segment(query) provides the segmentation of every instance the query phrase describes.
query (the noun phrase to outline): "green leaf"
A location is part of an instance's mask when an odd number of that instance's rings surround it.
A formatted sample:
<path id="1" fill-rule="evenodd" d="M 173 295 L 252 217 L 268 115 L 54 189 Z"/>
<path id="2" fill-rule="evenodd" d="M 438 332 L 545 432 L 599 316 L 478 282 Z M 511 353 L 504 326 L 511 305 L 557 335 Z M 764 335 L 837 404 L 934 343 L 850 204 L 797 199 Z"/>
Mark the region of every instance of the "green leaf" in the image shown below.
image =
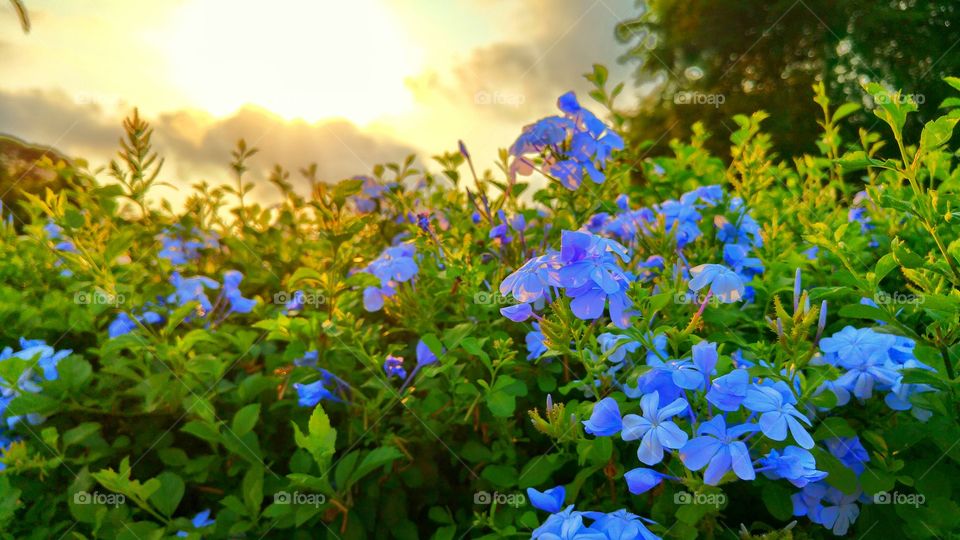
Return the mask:
<path id="1" fill-rule="evenodd" d="M 421 339 L 434 354 L 439 358 L 443 355 L 443 346 L 440 341 L 433 333 L 424 335 Z"/>
<path id="2" fill-rule="evenodd" d="M 821 440 L 838 437 L 852 437 L 857 435 L 856 431 L 853 429 L 845 419 L 838 417 L 829 417 L 824 419 L 814 433 L 815 440 Z"/>
<path id="3" fill-rule="evenodd" d="M 879 284 L 892 270 L 898 266 L 897 262 L 892 253 L 887 253 L 877 261 L 874 271 L 875 275 L 875 283 Z"/>
<path id="4" fill-rule="evenodd" d="M 218 429 L 208 423 L 194 420 L 186 423 L 180 430 L 184 432 L 216 445 L 221 442 L 221 437 Z"/>
<path id="5" fill-rule="evenodd" d="M 946 76 L 943 80 L 955 89 L 960 91 L 960 78 L 952 76 Z"/>
<path id="6" fill-rule="evenodd" d="M 857 477 L 855 473 L 844 465 L 836 458 L 833 455 L 819 447 L 811 451 L 814 453 L 818 469 L 828 473 L 826 480 L 829 484 L 847 494 L 852 494 L 856 492 L 858 485 Z"/>
<path id="7" fill-rule="evenodd" d="M 845 103 L 837 108 L 833 116 L 832 121 L 836 122 L 855 112 L 861 108 L 860 104 L 852 103 Z"/>
<path id="8" fill-rule="evenodd" d="M 150 496 L 150 503 L 163 514 L 167 516 L 172 516 L 176 510 L 184 494 L 185 489 L 185 485 L 183 481 L 177 474 L 167 471 L 157 476 L 156 479 L 160 485 L 158 489 Z"/>
<path id="9" fill-rule="evenodd" d="M 491 388 L 487 394 L 486 399 L 488 407 L 495 416 L 502 417 L 509 417 L 515 412 L 516 406 L 516 396 L 526 396 L 527 390 L 526 384 L 507 375 L 504 375 L 497 378 L 493 388 Z"/>
<path id="10" fill-rule="evenodd" d="M 943 116 L 935 120 L 926 123 L 922 131 L 920 146 L 924 151 L 931 151 L 947 143 L 952 138 L 954 127 L 960 119 Z"/>
<path id="11" fill-rule="evenodd" d="M 399 450 L 391 446 L 384 446 L 373 450 L 365 455 L 363 459 L 350 476 L 346 487 L 350 487 L 369 473 L 392 462 L 397 459 L 401 458 L 403 455 Z"/>
<path id="12" fill-rule="evenodd" d="M 791 491 L 779 483 L 775 482 L 766 482 L 761 491 L 761 498 L 769 512 L 776 518 L 782 521 L 787 521 L 791 519 L 793 512 L 793 505 L 791 499 Z"/>
<path id="13" fill-rule="evenodd" d="M 71 429 L 64 433 L 62 438 L 65 449 L 70 446 L 74 445 L 83 441 L 99 431 L 101 427 L 99 423 L 91 422 L 85 422 Z"/>
<path id="14" fill-rule="evenodd" d="M 512 487 L 516 484 L 519 477 L 516 468 L 506 465 L 493 464 L 484 468 L 481 477 L 489 481 L 496 486 L 502 488 L 507 488 Z"/>
<path id="15" fill-rule="evenodd" d="M 889 492 L 894 488 L 896 481 L 895 476 L 885 471 L 878 470 L 867 466 L 865 471 L 860 476 L 860 483 L 863 490 L 866 494 L 871 495 L 881 492 Z"/>
<path id="16" fill-rule="evenodd" d="M 244 476 L 242 483 L 244 501 L 249 512 L 249 515 L 255 517 L 259 515 L 263 497 L 263 492 L 264 470 L 262 466 L 255 465 L 250 467 Z"/>
<path id="17" fill-rule="evenodd" d="M 334 481 L 337 487 L 342 491 L 348 488 L 348 482 L 359 458 L 361 453 L 360 451 L 353 451 L 338 460 L 334 475 Z"/>
<path id="18" fill-rule="evenodd" d="M 313 268 L 303 267 L 299 267 L 287 281 L 288 286 L 295 288 L 302 282 L 306 281 L 316 283 L 324 281 L 323 274 Z"/>
<path id="19" fill-rule="evenodd" d="M 304 434 L 296 423 L 293 423 L 295 441 L 298 446 L 310 452 L 321 471 L 326 471 L 335 452 L 336 430 L 330 426 L 329 419 L 323 409 L 321 404 L 317 404 L 311 416 L 308 425 L 308 434 Z"/>
<path id="20" fill-rule="evenodd" d="M 237 437 L 241 437 L 252 430 L 258 422 L 261 408 L 260 403 L 256 403 L 245 406 L 234 415 L 231 425 L 231 429 Z"/>

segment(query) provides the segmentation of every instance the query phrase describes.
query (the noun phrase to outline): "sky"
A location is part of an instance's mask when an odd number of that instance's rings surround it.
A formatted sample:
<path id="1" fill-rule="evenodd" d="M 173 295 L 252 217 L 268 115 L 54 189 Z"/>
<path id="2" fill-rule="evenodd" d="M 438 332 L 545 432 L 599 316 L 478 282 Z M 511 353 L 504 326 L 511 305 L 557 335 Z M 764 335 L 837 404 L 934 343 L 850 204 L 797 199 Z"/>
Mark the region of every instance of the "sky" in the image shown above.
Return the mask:
<path id="1" fill-rule="evenodd" d="M 292 171 L 317 162 L 320 177 L 330 182 L 371 171 L 374 165 L 416 153 L 429 168 L 429 156 L 456 149 L 458 139 L 464 139 L 479 169 L 492 168 L 499 148 L 510 146 L 524 125 L 555 112 L 556 96 L 575 89 L 585 104 L 588 85 L 581 76 L 597 62 L 610 66 L 612 82 L 627 81 L 629 97 L 632 66 L 616 62 L 627 49 L 612 38 L 615 24 L 638 13 L 634 0 L 142 0 L 24 0 L 32 19 L 32 32 L 23 35 L 9 1 L 0 4 L 0 132 L 86 158 L 92 167 L 105 165 L 117 148 L 122 118 L 135 107 L 155 127 L 155 147 L 167 160 L 160 178 L 180 187 L 205 179 L 215 184 L 232 181 L 228 167 L 232 148 L 240 137 L 261 150 L 252 163 L 253 180 L 265 185 L 266 171 L 279 164 Z M 186 193 L 161 193 L 174 201 Z"/>

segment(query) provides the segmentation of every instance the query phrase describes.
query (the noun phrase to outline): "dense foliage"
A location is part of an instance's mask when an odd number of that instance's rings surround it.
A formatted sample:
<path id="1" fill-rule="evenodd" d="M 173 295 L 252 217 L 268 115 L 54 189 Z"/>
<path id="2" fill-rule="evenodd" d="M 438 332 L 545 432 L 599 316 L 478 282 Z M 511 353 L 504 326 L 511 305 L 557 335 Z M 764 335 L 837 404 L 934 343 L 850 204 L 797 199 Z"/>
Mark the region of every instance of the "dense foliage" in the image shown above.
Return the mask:
<path id="1" fill-rule="evenodd" d="M 45 163 L 70 187 L 26 201 L 27 223 L 6 219 L 0 238 L 0 408 L 3 414 L 0 537 L 13 538 L 543 538 L 829 537 L 882 531 L 882 537 L 942 538 L 960 531 L 955 479 L 960 472 L 957 360 L 960 355 L 960 177 L 947 144 L 960 115 L 955 97 L 916 140 L 903 140 L 902 126 L 916 104 L 875 84 L 867 87 L 898 146 L 884 146 L 874 132 L 841 141 L 837 124 L 857 106 L 829 103 L 821 86 L 813 89 L 822 112 L 818 154 L 772 161 L 762 113 L 735 117 L 728 165 L 703 149 L 707 134 L 695 124 L 692 139 L 671 141 L 672 156 L 649 158 L 569 93 L 558 100 L 559 114 L 526 126 L 493 171 L 478 176 L 467 146 L 435 157 L 428 173 L 409 159 L 333 185 L 316 181 L 314 167 L 303 170 L 313 189 L 304 198 L 279 166 L 269 177 L 282 196 L 278 205 L 257 204 L 247 170 L 257 151 L 241 143 L 234 155 L 235 185 L 198 185 L 182 211 L 148 203 L 161 161 L 149 148 L 150 127 L 134 116 L 108 184 L 75 165 Z M 612 106 L 604 68 L 589 74 L 600 106 Z M 531 193 L 530 175 L 547 177 L 546 187 Z"/>
<path id="2" fill-rule="evenodd" d="M 917 137 L 923 124 L 941 115 L 937 108 L 952 92 L 939 79 L 960 71 L 960 57 L 951 53 L 956 42 L 952 29 L 960 25 L 960 7 L 955 1 L 921 0 L 879 2 L 862 0 L 741 0 L 733 3 L 714 0 L 636 0 L 638 15 L 619 24 L 616 34 L 619 40 L 632 46 L 626 57 L 637 66 L 637 79 L 655 87 L 637 114 L 631 115 L 631 136 L 635 141 L 656 140 L 664 133 L 669 134 L 656 144 L 665 149 L 671 138 L 689 138 L 693 123 L 700 120 L 710 132 L 727 136 L 731 115 L 763 109 L 777 112 L 763 126 L 773 137 L 774 149 L 787 156 L 811 151 L 819 128 L 815 121 L 819 111 L 809 99 L 809 86 L 821 80 L 826 86 L 828 96 L 836 102 L 861 102 L 865 97 L 860 88 L 864 81 L 883 81 L 912 95 L 920 108 L 905 128 L 910 137 Z M 876 117 L 862 112 L 849 116 L 841 128 L 852 139 L 859 128 L 874 129 Z M 725 152 L 725 137 L 706 142 L 712 152 Z"/>

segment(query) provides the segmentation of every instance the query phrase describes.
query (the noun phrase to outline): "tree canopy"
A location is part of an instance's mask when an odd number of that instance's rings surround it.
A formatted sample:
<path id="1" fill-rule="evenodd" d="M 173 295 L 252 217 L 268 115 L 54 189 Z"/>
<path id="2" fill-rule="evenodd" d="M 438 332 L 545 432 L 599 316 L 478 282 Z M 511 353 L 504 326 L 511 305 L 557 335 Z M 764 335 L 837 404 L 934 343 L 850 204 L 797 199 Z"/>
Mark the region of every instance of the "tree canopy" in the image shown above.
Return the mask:
<path id="1" fill-rule="evenodd" d="M 960 34 L 960 5 L 951 1 L 781 0 L 651 0 L 638 2 L 639 15 L 617 26 L 617 38 L 633 46 L 623 60 L 637 63 L 636 76 L 643 89 L 650 90 L 631 119 L 631 137 L 658 141 L 653 151 L 664 149 L 672 137 L 689 137 L 692 124 L 700 120 L 714 136 L 707 146 L 717 152 L 724 150 L 730 130 L 737 129 L 730 117 L 762 109 L 776 112 L 764 123 L 778 150 L 785 155 L 809 151 L 819 129 L 816 123 L 819 112 L 812 99 L 811 85 L 822 80 L 833 103 L 855 101 L 872 108 L 870 101 L 861 101 L 863 83 L 872 81 L 903 90 L 917 101 L 921 110 L 907 130 L 917 130 L 924 122 L 936 116 L 938 106 L 952 91 L 940 79 L 960 73 Z M 848 135 L 854 135 L 857 127 L 870 128 L 877 119 L 862 111 L 848 119 Z"/>

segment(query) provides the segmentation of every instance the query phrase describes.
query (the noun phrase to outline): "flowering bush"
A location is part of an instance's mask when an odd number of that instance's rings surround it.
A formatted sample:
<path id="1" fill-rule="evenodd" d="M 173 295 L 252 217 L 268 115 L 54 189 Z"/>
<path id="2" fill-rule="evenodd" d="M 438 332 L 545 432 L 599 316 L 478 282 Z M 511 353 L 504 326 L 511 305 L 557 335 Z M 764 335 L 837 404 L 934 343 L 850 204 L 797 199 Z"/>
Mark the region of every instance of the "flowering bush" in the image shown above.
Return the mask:
<path id="1" fill-rule="evenodd" d="M 944 116 L 926 125 L 919 141 L 903 141 L 901 129 L 916 105 L 870 83 L 877 117 L 889 125 L 896 148 L 865 131 L 857 141 L 842 141 L 836 124 L 858 106 L 832 104 L 815 88 L 823 113 L 819 155 L 774 157 L 761 126 L 765 113 L 736 117 L 728 163 L 704 151 L 705 132 L 671 144 L 673 156 L 646 157 L 643 148 L 625 148 L 616 111 L 605 121 L 568 93 L 557 101 L 561 114 L 524 127 L 495 172 L 479 174 L 465 144 L 421 170 L 412 158 L 333 185 L 315 183 L 308 198 L 294 192 L 282 168 L 270 178 L 281 193 L 278 205 L 253 204 L 244 174 L 253 151 L 242 144 L 234 155 L 237 187 L 211 189 L 202 183 L 181 212 L 145 205 L 143 178 L 155 178 L 154 160 L 127 159 L 113 168 L 122 185 L 103 185 L 82 168 L 53 167 L 73 188 L 28 199 L 29 223 L 5 223 L 0 232 L 0 396 L 0 538 L 452 538 L 631 539 L 716 537 L 823 538 L 836 536 L 947 537 L 960 531 L 955 479 L 960 472 L 957 360 L 960 355 L 960 183 L 950 144 L 960 101 L 947 100 Z M 610 110 L 616 96 L 599 65 L 591 75 L 594 99 Z M 528 174 L 546 178 L 546 187 L 531 193 Z"/>

